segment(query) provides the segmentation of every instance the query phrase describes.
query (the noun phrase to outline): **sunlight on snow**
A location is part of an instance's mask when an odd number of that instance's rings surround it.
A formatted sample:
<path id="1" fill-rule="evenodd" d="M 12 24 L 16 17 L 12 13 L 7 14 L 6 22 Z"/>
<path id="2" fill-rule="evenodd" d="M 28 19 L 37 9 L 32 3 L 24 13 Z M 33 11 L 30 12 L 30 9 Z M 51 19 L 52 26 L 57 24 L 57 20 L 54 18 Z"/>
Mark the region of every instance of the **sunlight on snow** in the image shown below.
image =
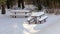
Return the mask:
<path id="1" fill-rule="evenodd" d="M 39 31 L 41 30 L 35 30 L 34 27 L 38 25 L 29 24 L 31 25 L 27 24 L 23 24 L 23 27 L 26 29 L 31 33 L 35 33 Z M 25 34 L 30 34 L 28 32 L 24 31 Z"/>

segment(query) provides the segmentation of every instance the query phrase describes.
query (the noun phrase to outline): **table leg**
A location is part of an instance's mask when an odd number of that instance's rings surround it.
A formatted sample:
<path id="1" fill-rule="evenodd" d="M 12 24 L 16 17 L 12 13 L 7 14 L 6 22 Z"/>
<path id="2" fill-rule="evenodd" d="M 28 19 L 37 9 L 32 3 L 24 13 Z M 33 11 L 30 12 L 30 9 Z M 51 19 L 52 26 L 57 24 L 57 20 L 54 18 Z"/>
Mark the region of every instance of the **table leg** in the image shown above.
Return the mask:
<path id="1" fill-rule="evenodd" d="M 16 19 L 16 16 L 15 17 Z"/>
<path id="2" fill-rule="evenodd" d="M 30 24 L 30 21 L 27 22 Z"/>
<path id="3" fill-rule="evenodd" d="M 35 24 L 37 24 L 37 17 L 34 18 Z"/>
<path id="4" fill-rule="evenodd" d="M 46 22 L 46 19 L 44 19 L 44 22 Z"/>
<path id="5" fill-rule="evenodd" d="M 39 24 L 41 24 L 41 21 L 39 21 Z"/>
<path id="6" fill-rule="evenodd" d="M 16 17 L 16 11 L 15 13 L 15 19 Z"/>
<path id="7" fill-rule="evenodd" d="M 28 12 L 25 12 L 25 16 L 27 13 Z M 25 18 L 27 17 L 26 15 Z"/>

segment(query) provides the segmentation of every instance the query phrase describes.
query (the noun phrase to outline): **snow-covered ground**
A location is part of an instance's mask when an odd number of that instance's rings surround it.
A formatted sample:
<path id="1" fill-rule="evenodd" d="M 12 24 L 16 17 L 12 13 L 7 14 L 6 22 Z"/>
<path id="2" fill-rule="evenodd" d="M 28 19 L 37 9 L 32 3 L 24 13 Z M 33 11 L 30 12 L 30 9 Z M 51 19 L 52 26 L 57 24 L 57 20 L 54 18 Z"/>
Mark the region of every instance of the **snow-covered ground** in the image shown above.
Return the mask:
<path id="1" fill-rule="evenodd" d="M 34 24 L 30 25 L 23 24 L 26 19 L 27 18 L 11 18 L 8 14 L 4 15 L 1 15 L 0 13 L 0 34 L 58 34 L 56 33 L 60 34 L 60 28 L 59 30 L 60 26 L 59 28 L 60 24 L 59 22 L 60 18 L 60 15 L 48 14 L 47 13 L 48 18 L 46 23 L 42 24 L 36 24 L 38 25 Z"/>
<path id="2" fill-rule="evenodd" d="M 11 18 L 9 15 L 9 11 L 5 11 L 8 12 L 4 15 L 1 15 L 1 10 L 0 13 L 0 34 L 60 34 L 60 26 L 59 28 L 60 24 L 60 15 L 48 14 L 47 13 L 48 18 L 46 23 L 42 24 L 29 24 L 31 25 L 27 24 L 24 24 L 24 23 L 26 20 L 26 18 Z"/>

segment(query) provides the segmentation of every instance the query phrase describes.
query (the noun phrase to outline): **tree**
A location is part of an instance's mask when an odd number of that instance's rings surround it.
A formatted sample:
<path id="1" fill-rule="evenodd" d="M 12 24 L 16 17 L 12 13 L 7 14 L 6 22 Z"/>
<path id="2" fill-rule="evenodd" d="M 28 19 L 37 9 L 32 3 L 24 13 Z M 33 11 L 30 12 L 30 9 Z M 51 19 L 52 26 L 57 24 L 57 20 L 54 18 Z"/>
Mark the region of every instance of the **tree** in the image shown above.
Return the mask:
<path id="1" fill-rule="evenodd" d="M 10 7 L 10 0 L 7 0 L 6 3 L 8 10 Z"/>
<path id="2" fill-rule="evenodd" d="M 13 7 L 13 5 L 15 1 L 16 0 L 7 0 L 6 3 L 8 9 Z"/>
<path id="3" fill-rule="evenodd" d="M 18 8 L 19 6 L 21 9 L 21 5 L 23 10 L 24 8 L 24 0 L 18 0 Z"/>
<path id="4" fill-rule="evenodd" d="M 38 7 L 38 10 L 41 10 L 42 8 L 40 0 L 33 0 L 33 4 Z"/>
<path id="5" fill-rule="evenodd" d="M 0 13 L 5 14 L 6 13 L 5 8 L 5 1 L 7 0 L 0 0 L 0 4 L 2 8 L 2 12 Z"/>

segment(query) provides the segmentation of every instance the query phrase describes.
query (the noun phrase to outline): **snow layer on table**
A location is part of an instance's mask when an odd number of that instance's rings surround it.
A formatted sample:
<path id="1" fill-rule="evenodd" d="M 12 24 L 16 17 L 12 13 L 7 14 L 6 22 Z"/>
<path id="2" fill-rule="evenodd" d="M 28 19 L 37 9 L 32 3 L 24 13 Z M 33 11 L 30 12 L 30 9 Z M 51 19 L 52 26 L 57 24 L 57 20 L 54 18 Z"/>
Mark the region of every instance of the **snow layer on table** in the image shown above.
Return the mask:
<path id="1" fill-rule="evenodd" d="M 44 14 L 44 12 L 35 12 L 30 15 L 32 16 L 40 16 Z"/>

